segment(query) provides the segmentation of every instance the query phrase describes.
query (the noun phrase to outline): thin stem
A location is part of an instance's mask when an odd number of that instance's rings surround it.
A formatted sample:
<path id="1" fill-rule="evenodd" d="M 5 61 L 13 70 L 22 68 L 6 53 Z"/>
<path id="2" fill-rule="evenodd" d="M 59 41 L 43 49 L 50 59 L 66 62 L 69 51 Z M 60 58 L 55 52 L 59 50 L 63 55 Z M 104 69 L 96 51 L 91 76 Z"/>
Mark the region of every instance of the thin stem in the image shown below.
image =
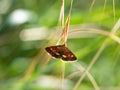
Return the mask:
<path id="1" fill-rule="evenodd" d="M 100 49 L 97 51 L 96 55 L 93 58 L 91 61 L 89 65 L 76 84 L 75 87 L 73 88 L 73 90 L 76 90 L 78 88 L 79 84 L 82 82 L 83 79 L 84 79 L 84 77 L 86 76 L 87 72 L 92 68 L 93 65 L 96 61 L 104 49 L 109 41 L 109 37 L 104 42 Z M 119 22 L 118 22 L 114 26 L 110 34 L 114 34 L 112 33 L 113 31 L 118 31 L 116 29 L 118 29 L 120 26 L 118 28 L 115 28 L 115 27 L 117 27 L 118 24 Z M 115 29 L 114 29 L 115 28 Z"/>
<path id="2" fill-rule="evenodd" d="M 89 11 L 90 13 L 93 7 L 95 2 L 95 1 L 96 0 L 93 0 L 90 6 Z"/>
<path id="3" fill-rule="evenodd" d="M 113 0 L 113 10 L 114 20 L 114 24 L 115 22 L 115 0 Z"/>
<path id="4" fill-rule="evenodd" d="M 68 79 L 72 79 L 74 77 L 76 77 L 74 76 L 80 74 L 78 73 L 83 73 L 85 70 L 85 68 L 80 64 L 76 62 L 71 64 L 73 64 L 73 65 L 79 69 L 79 70 L 74 72 L 67 77 Z M 95 89 L 96 90 L 100 90 L 95 80 L 89 72 L 87 72 L 87 75 L 93 85 Z"/>
<path id="5" fill-rule="evenodd" d="M 109 40 L 110 39 L 106 39 L 101 47 L 97 52 L 96 54 L 93 58 L 88 67 L 84 72 L 80 78 L 77 82 L 74 88 L 73 89 L 73 90 L 77 90 L 77 89 L 79 85 L 80 83 L 81 85 L 82 80 L 83 80 L 87 73 L 91 68 L 101 54 L 104 49 L 106 46 Z"/>
<path id="6" fill-rule="evenodd" d="M 111 33 L 115 34 L 115 33 L 120 27 L 120 18 L 119 18 L 115 25 L 112 29 L 112 32 Z"/>
<path id="7" fill-rule="evenodd" d="M 67 42 L 66 44 L 68 36 L 68 32 L 70 20 L 70 16 L 72 8 L 73 0 L 71 0 L 71 3 L 69 12 L 65 25 L 63 29 L 63 31 L 61 35 L 62 38 L 63 36 L 64 43 L 67 47 Z"/>
<path id="8" fill-rule="evenodd" d="M 86 74 L 93 85 L 95 89 L 96 90 L 100 90 L 95 80 L 89 72 L 87 70 Z M 71 63 L 73 64 L 82 72 L 84 72 L 86 69 L 80 64 L 76 62 L 75 63 Z"/>
<path id="9" fill-rule="evenodd" d="M 105 0 L 104 3 L 103 9 L 101 17 L 103 18 L 103 17 L 105 10 L 107 2 L 107 0 Z"/>
<path id="10" fill-rule="evenodd" d="M 62 61 L 62 78 L 61 83 L 62 87 L 61 85 L 62 90 L 64 90 L 64 82 L 65 70 L 65 62 Z"/>
<path id="11" fill-rule="evenodd" d="M 89 28 L 89 31 L 88 29 L 87 31 L 88 28 L 81 28 L 80 30 L 76 30 L 76 29 L 70 31 L 69 34 L 69 35 L 75 33 L 79 32 L 84 33 L 91 33 L 95 34 L 93 33 L 104 35 L 108 37 L 108 36 L 115 41 L 120 44 L 120 38 L 118 36 L 114 35 L 114 31 L 115 33 L 117 28 L 118 30 L 120 22 L 118 22 L 114 27 L 112 31 L 112 32 L 105 31 L 103 30 L 95 29 Z M 120 20 L 119 19 L 119 21 L 120 21 Z"/>

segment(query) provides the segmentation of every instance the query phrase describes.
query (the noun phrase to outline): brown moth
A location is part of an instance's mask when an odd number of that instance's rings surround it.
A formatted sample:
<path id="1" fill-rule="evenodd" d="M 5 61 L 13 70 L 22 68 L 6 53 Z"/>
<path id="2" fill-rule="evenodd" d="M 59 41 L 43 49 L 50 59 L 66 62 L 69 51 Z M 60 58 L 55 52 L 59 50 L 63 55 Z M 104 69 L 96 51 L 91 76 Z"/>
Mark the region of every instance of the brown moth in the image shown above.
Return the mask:
<path id="1" fill-rule="evenodd" d="M 48 53 L 52 56 L 56 58 L 60 58 L 64 61 L 75 61 L 77 59 L 75 55 L 73 54 L 71 50 L 68 49 L 65 45 L 65 44 L 61 45 L 51 46 L 45 48 Z"/>

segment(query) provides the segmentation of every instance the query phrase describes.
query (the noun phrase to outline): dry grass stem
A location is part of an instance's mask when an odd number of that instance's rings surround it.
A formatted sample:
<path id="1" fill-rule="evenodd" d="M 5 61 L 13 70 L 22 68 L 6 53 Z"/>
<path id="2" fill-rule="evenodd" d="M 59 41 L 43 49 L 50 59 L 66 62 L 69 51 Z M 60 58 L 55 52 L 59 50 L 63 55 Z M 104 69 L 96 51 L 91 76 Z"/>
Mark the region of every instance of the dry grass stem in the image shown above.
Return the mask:
<path id="1" fill-rule="evenodd" d="M 93 85 L 94 89 L 96 90 L 100 90 L 100 89 L 92 75 L 88 72 L 86 72 L 86 74 L 89 79 Z M 80 64 L 76 62 L 71 64 L 75 64 L 73 65 L 78 68 L 83 74 L 86 69 Z"/>
<path id="2" fill-rule="evenodd" d="M 105 7 L 106 9 L 107 0 L 105 0 L 104 3 L 103 9 L 102 13 L 101 18 L 104 17 Z"/>
<path id="3" fill-rule="evenodd" d="M 92 0 L 92 2 L 89 9 L 89 12 L 91 12 L 93 7 L 95 3 L 95 0 Z"/>
<path id="4" fill-rule="evenodd" d="M 114 24 L 116 20 L 114 19 L 116 19 L 115 14 L 115 0 L 113 0 L 113 12 L 114 22 Z"/>
<path id="5" fill-rule="evenodd" d="M 108 42 L 109 42 L 109 38 L 105 38 L 107 39 L 103 42 L 103 44 L 97 52 L 91 61 L 89 65 L 85 71 L 86 72 L 83 72 L 82 76 L 80 78 L 73 89 L 73 90 L 77 90 L 77 89 L 79 85 L 80 83 L 81 85 L 82 80 L 83 80 L 87 73 L 92 67 L 93 65 L 99 57 L 102 52 L 105 48 Z M 119 30 L 118 29 L 120 26 L 118 26 L 118 22 L 119 23 L 118 21 L 114 26 L 111 32 L 110 33 L 114 32 L 115 34 L 114 30 L 115 31 Z M 114 28 L 117 27 L 118 27 L 118 28 Z M 116 30 L 116 29 L 117 29 L 118 30 Z"/>

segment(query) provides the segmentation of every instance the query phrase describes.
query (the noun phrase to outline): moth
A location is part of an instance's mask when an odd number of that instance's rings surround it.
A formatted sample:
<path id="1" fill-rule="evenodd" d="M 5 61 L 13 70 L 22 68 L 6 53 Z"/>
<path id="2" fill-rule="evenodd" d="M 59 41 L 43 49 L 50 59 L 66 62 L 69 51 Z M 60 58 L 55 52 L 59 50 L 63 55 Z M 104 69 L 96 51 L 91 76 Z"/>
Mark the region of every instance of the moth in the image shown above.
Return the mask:
<path id="1" fill-rule="evenodd" d="M 72 51 L 65 46 L 65 44 L 61 45 L 51 46 L 45 48 L 48 53 L 52 56 L 56 58 L 60 58 L 64 61 L 74 61 L 78 58 L 72 53 Z"/>

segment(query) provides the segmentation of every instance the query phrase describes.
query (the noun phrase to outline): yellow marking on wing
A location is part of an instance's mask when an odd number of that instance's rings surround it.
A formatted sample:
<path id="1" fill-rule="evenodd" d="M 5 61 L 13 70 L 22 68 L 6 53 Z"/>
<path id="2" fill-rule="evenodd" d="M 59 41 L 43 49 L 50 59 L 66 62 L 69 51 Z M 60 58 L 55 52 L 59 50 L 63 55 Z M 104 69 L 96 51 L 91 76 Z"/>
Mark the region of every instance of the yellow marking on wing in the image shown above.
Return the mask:
<path id="1" fill-rule="evenodd" d="M 53 50 L 53 48 L 50 48 L 50 50 Z"/>
<path id="2" fill-rule="evenodd" d="M 67 56 L 66 55 L 62 55 L 62 57 L 66 58 Z"/>
<path id="3" fill-rule="evenodd" d="M 57 49 L 60 49 L 60 47 L 57 47 Z"/>
<path id="4" fill-rule="evenodd" d="M 61 55 L 58 53 L 56 53 L 56 55 Z"/>
<path id="5" fill-rule="evenodd" d="M 71 57 L 74 57 L 74 55 L 71 55 Z"/>

